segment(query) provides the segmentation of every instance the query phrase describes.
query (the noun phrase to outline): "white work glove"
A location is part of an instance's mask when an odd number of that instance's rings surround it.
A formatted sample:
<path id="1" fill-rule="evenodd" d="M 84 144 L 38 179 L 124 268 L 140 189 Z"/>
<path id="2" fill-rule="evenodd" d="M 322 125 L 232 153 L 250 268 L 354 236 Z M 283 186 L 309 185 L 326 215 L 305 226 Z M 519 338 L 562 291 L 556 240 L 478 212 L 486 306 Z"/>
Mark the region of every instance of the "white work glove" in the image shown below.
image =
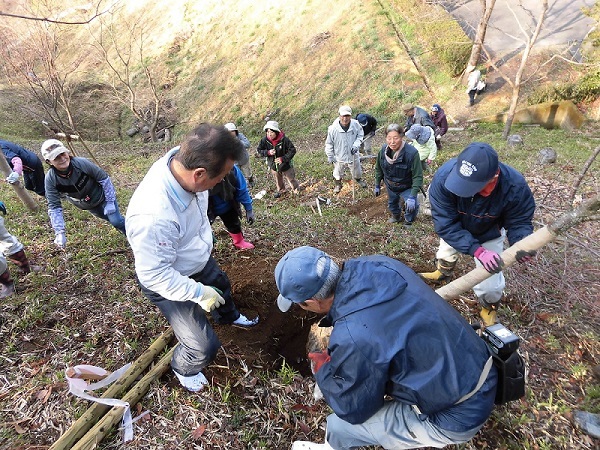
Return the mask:
<path id="1" fill-rule="evenodd" d="M 57 233 L 54 240 L 54 244 L 64 249 L 66 246 L 66 234 L 63 232 L 59 232 L 61 233 Z"/>
<path id="2" fill-rule="evenodd" d="M 328 156 L 328 163 L 330 164 L 334 164 L 336 161 L 334 156 Z"/>
<path id="3" fill-rule="evenodd" d="M 111 201 L 107 202 L 106 202 L 104 206 L 104 213 L 107 217 L 108 216 L 115 213 L 116 211 L 116 207 L 114 202 L 109 202 Z"/>
<path id="4" fill-rule="evenodd" d="M 207 312 L 210 312 L 221 305 L 225 304 L 225 299 L 221 296 L 222 292 L 215 288 L 210 286 L 204 285 L 203 290 L 203 294 L 199 301 L 196 302 Z"/>
<path id="5" fill-rule="evenodd" d="M 11 184 L 12 184 L 16 183 L 19 179 L 20 175 L 16 172 L 14 171 L 10 173 L 10 174 L 6 179 L 7 182 Z"/>

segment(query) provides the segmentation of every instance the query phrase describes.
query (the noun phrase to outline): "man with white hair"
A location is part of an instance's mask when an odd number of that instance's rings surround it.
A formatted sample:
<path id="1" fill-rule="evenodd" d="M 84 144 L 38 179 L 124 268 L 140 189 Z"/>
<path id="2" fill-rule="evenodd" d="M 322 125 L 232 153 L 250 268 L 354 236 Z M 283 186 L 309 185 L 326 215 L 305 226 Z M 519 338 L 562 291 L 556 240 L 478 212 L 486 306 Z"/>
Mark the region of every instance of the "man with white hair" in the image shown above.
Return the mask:
<path id="1" fill-rule="evenodd" d="M 327 253 L 312 247 L 304 246 L 289 251 L 278 263 L 275 270 L 275 280 L 280 293 L 276 302 L 280 310 L 286 313 L 294 303 L 304 310 L 326 315 L 320 325 L 333 327 L 327 351 L 309 354 L 318 386 L 333 413 L 327 417 L 326 442 L 322 444 L 296 441 L 291 449 L 347 449 L 373 445 L 397 449 L 444 446 L 466 442 L 476 434 L 488 418 L 494 405 L 498 375 L 487 345 L 457 311 L 423 282 L 416 273 L 400 262 L 382 255 L 366 256 L 350 259 L 338 266 Z"/>
<path id="2" fill-rule="evenodd" d="M 362 175 L 362 169 L 359 154 L 359 150 L 364 138 L 364 133 L 362 127 L 357 120 L 352 119 L 352 111 L 350 106 L 344 105 L 339 108 L 339 117 L 329 126 L 325 146 L 325 152 L 329 164 L 334 164 L 333 175 L 335 182 L 334 193 L 340 193 L 342 186 L 342 180 L 346 167 L 348 167 L 354 179 L 362 188 L 366 188 L 367 184 L 361 179 Z"/>

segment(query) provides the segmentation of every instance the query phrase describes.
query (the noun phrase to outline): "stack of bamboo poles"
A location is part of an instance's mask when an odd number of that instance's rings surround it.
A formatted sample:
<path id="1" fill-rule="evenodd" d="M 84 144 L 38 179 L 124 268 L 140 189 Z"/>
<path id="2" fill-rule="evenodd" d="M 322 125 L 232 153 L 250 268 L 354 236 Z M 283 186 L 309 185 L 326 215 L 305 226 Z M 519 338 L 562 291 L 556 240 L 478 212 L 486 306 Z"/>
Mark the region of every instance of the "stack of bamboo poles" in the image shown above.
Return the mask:
<path id="1" fill-rule="evenodd" d="M 174 348 L 174 346 L 151 367 L 155 359 L 170 343 L 174 336 L 173 329 L 169 328 L 144 352 L 118 380 L 108 387 L 101 397 L 106 398 L 116 398 L 122 393 L 122 400 L 134 406 L 145 395 L 153 381 L 158 379 L 168 370 Z M 110 407 L 95 402 L 49 449 L 54 450 L 65 450 L 69 449 L 84 450 L 95 448 L 98 444 L 121 419 L 123 415 L 123 407 Z M 136 379 L 149 367 L 148 372 L 136 383 L 132 386 Z"/>

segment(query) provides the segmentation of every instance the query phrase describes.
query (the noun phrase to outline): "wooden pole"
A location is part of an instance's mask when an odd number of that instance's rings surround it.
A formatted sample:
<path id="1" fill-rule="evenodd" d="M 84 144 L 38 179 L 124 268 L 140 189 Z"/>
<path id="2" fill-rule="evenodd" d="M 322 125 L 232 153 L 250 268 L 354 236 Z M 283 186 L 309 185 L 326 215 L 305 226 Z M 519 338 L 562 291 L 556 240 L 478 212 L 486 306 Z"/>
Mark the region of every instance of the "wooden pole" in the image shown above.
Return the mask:
<path id="1" fill-rule="evenodd" d="M 35 212 L 39 209 L 39 205 L 32 199 L 23 186 L 20 181 L 11 184 L 18 196 L 23 202 L 30 210 Z M 4 177 L 8 177 L 12 171 L 12 170 L 5 157 L 2 154 L 0 157 L 0 169 L 4 176 Z"/>
<path id="2" fill-rule="evenodd" d="M 512 265 L 516 262 L 516 255 L 519 250 L 530 251 L 539 249 L 556 239 L 556 237 L 564 233 L 572 227 L 586 220 L 597 220 L 600 218 L 595 215 L 600 207 L 600 196 L 597 196 L 584 203 L 578 208 L 564 214 L 551 224 L 546 226 L 521 240 L 502 252 L 501 256 L 504 262 L 504 267 L 508 267 Z M 456 298 L 492 275 L 483 268 L 479 266 L 463 276 L 436 290 L 436 293 L 447 300 Z"/>
<path id="3" fill-rule="evenodd" d="M 172 328 L 170 328 L 156 339 L 152 345 L 141 355 L 123 375 L 121 378 L 109 386 L 101 397 L 104 398 L 115 398 L 120 393 L 126 390 L 135 380 L 152 362 L 155 358 L 169 343 L 172 339 L 174 335 Z M 50 450 L 65 450 L 69 449 L 95 424 L 110 408 L 110 406 L 94 403 L 50 448 Z"/>
<path id="4" fill-rule="evenodd" d="M 74 450 L 90 450 L 96 448 L 98 443 L 108 434 L 112 427 L 118 423 L 121 419 L 124 411 L 123 407 L 117 407 L 115 406 L 83 436 L 81 440 L 71 447 Z M 174 349 L 174 347 L 167 353 L 160 360 L 121 400 L 127 402 L 133 407 L 145 394 L 148 390 L 151 383 L 161 377 L 169 368 Z"/>

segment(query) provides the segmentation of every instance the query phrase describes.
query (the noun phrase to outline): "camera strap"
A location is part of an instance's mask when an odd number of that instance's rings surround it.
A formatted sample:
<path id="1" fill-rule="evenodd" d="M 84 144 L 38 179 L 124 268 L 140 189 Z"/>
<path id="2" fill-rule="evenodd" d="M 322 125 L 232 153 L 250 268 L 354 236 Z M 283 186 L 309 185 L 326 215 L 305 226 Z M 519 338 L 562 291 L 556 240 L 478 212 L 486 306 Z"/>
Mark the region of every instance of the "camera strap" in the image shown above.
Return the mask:
<path id="1" fill-rule="evenodd" d="M 480 376 L 477 384 L 473 390 L 462 397 L 455 403 L 455 405 L 459 404 L 465 401 L 470 398 L 478 392 L 486 380 L 493 364 L 493 359 L 491 355 L 486 362 Z"/>

